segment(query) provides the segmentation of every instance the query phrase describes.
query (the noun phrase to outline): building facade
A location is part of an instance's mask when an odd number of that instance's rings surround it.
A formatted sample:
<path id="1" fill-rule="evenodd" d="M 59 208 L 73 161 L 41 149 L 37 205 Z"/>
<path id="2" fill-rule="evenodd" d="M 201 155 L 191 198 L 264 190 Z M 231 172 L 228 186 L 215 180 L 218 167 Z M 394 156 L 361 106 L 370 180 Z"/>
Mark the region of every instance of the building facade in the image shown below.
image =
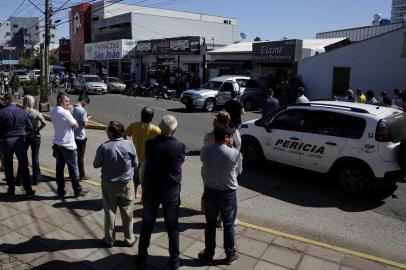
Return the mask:
<path id="1" fill-rule="evenodd" d="M 354 89 L 361 88 L 365 90 L 373 90 L 377 96 L 381 91 L 385 90 L 392 94 L 394 88 L 406 89 L 406 28 L 401 28 L 378 36 L 335 49 L 328 52 L 304 59 L 299 61 L 298 66 L 298 74 L 302 79 L 307 91 L 307 96 L 312 99 L 329 98 L 333 96 L 344 96 L 346 89 Z"/>
<path id="2" fill-rule="evenodd" d="M 391 21 L 394 23 L 405 22 L 406 20 L 406 0 L 392 0 L 392 6 L 391 17 Z"/>

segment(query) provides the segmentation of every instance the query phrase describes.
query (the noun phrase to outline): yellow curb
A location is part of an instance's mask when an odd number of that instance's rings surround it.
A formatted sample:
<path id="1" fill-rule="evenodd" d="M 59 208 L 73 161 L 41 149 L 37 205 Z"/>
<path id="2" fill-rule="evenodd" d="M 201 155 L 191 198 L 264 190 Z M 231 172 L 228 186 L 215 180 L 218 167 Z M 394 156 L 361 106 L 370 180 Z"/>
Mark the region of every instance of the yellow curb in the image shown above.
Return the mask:
<path id="1" fill-rule="evenodd" d="M 326 243 L 322 242 L 291 234 L 277 230 L 260 226 L 239 220 L 238 225 L 245 227 L 272 234 L 286 238 L 321 247 L 337 251 L 346 254 L 354 256 L 381 263 L 392 266 L 402 269 L 406 269 L 406 264 L 401 263 L 387 259 L 379 257 L 356 251 L 344 248 Z M 82 180 L 82 181 L 95 186 L 101 186 L 100 182 L 92 180 Z M 54 170 L 47 168 L 41 166 L 41 170 L 51 173 L 56 174 Z"/>

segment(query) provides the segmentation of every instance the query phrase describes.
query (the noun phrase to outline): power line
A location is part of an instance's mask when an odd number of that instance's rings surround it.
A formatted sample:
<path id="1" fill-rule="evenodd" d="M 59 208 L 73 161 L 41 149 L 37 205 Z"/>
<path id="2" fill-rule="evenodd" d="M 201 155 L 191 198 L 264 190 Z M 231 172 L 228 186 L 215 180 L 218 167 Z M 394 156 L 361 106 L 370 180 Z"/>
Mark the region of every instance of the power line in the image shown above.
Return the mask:
<path id="1" fill-rule="evenodd" d="M 25 2 L 25 0 L 22 0 L 20 4 L 16 9 L 9 17 L 13 17 Z"/>

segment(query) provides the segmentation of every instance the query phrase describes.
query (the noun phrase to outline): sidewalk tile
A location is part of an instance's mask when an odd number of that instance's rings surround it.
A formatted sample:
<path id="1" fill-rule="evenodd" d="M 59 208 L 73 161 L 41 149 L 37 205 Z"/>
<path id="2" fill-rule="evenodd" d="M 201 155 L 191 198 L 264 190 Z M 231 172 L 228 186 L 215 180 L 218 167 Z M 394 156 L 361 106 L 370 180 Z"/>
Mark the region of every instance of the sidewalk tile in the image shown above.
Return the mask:
<path id="1" fill-rule="evenodd" d="M 236 237 L 239 237 L 244 234 L 244 233 L 246 229 L 245 227 L 241 226 L 235 226 L 235 233 Z"/>
<path id="2" fill-rule="evenodd" d="M 16 209 L 11 207 L 4 203 L 1 203 L 0 212 L 0 220 L 3 220 L 11 217 L 20 213 L 22 212 Z"/>
<path id="3" fill-rule="evenodd" d="M 2 221 L 2 224 L 7 227 L 16 229 L 19 228 L 23 227 L 33 222 L 35 222 L 38 220 L 33 217 L 29 215 L 24 213 L 20 213 L 20 214 L 15 215 L 7 219 Z"/>
<path id="4" fill-rule="evenodd" d="M 46 254 L 51 251 L 51 250 L 37 242 L 38 241 L 30 241 L 32 240 L 20 245 L 13 249 L 10 253 L 11 253 L 18 259 L 27 263 L 30 263 L 36 259 Z"/>
<path id="5" fill-rule="evenodd" d="M 209 267 L 205 265 L 196 259 L 192 258 L 181 258 L 180 269 L 183 270 L 191 270 L 189 269 L 198 270 L 205 270 L 209 269 L 214 270 L 221 270 L 221 269 L 216 267 L 212 267 L 208 268 Z"/>
<path id="6" fill-rule="evenodd" d="M 262 257 L 264 260 L 289 268 L 294 269 L 298 263 L 301 257 L 301 253 L 287 249 L 282 247 L 271 245 Z"/>
<path id="7" fill-rule="evenodd" d="M 40 268 L 42 270 L 65 270 L 71 267 L 73 263 L 77 261 L 59 252 L 49 252 L 51 253 L 46 253 L 45 255 L 38 258 L 31 262 L 31 264 L 35 266 Z"/>
<path id="8" fill-rule="evenodd" d="M 180 234 L 179 236 L 180 250 L 181 253 L 186 251 L 186 249 L 190 247 L 190 246 L 197 240 Z M 169 243 L 168 236 L 166 233 L 154 241 L 154 244 L 164 248 L 169 248 Z"/>
<path id="9" fill-rule="evenodd" d="M 313 257 L 306 255 L 305 255 L 299 265 L 298 270 L 339 270 L 340 265 L 330 262 L 326 261 L 322 259 Z"/>
<path id="10" fill-rule="evenodd" d="M 0 225 L 0 236 L 10 232 L 14 230 L 12 229 L 11 229 L 1 224 Z"/>
<path id="11" fill-rule="evenodd" d="M 197 258 L 199 252 L 203 250 L 205 247 L 205 246 L 204 242 L 198 241 L 191 246 L 183 253 L 184 255 L 193 258 Z M 217 247 L 216 246 L 215 252 L 214 259 L 217 259 L 224 255 L 224 251 L 223 250 Z"/>
<path id="12" fill-rule="evenodd" d="M 276 236 L 272 234 L 248 228 L 244 233 L 243 235 L 252 239 L 253 239 L 267 243 L 271 243 L 275 238 Z"/>
<path id="13" fill-rule="evenodd" d="M 102 211 L 94 211 L 94 212 L 82 218 L 88 220 L 89 220 L 96 223 L 100 224 L 104 224 L 104 212 Z"/>
<path id="14" fill-rule="evenodd" d="M 168 263 L 169 257 L 169 253 L 167 249 L 164 249 L 155 245 L 151 245 L 148 250 L 149 255 L 147 264 L 152 267 L 159 268 L 161 268 Z"/>
<path id="15" fill-rule="evenodd" d="M 49 223 L 59 227 L 62 226 L 62 227 L 66 224 L 75 221 L 79 220 L 78 219 L 77 217 L 65 211 L 61 211 L 57 213 L 56 214 L 45 217 L 43 220 Z"/>
<path id="16" fill-rule="evenodd" d="M 68 232 L 81 238 L 85 235 L 91 234 L 92 232 L 96 232 L 101 230 L 104 231 L 99 225 L 90 221 L 83 222 L 83 219 L 80 220 L 71 222 L 63 226 L 62 229 Z"/>
<path id="17" fill-rule="evenodd" d="M 277 237 L 273 242 L 273 244 L 281 246 L 294 250 L 301 252 L 304 252 L 308 245 L 302 242 L 281 237 Z"/>
<path id="18" fill-rule="evenodd" d="M 347 266 L 352 267 L 358 269 L 378 270 L 385 270 L 386 266 L 382 264 L 381 264 L 371 261 L 361 258 L 349 255 L 345 255 L 341 263 L 343 266 Z"/>
<path id="19" fill-rule="evenodd" d="M 61 229 L 52 232 L 45 235 L 38 240 L 39 242 L 52 249 L 55 250 L 67 244 L 71 241 L 77 239 L 77 237 Z"/>
<path id="20" fill-rule="evenodd" d="M 259 261 L 255 267 L 254 266 L 253 270 L 288 270 L 288 268 L 283 267 L 273 264 L 263 261 Z"/>
<path id="21" fill-rule="evenodd" d="M 49 206 L 45 204 L 42 204 L 38 206 L 27 210 L 28 211 L 24 212 L 36 218 L 41 219 L 47 216 L 55 214 L 59 212 L 60 210 L 56 208 Z"/>
<path id="22" fill-rule="evenodd" d="M 203 230 L 201 229 L 188 229 L 186 230 L 185 230 L 181 233 L 183 234 L 190 237 L 201 240 L 205 239 L 204 238 L 204 228 Z"/>
<path id="23" fill-rule="evenodd" d="M 387 265 L 387 270 L 402 270 L 399 268 L 395 267 Z"/>
<path id="24" fill-rule="evenodd" d="M 8 250 L 15 247 L 15 246 L 25 242 L 30 240 L 29 239 L 29 238 L 19 233 L 15 232 L 11 232 L 4 235 L 0 236 L 0 249 L 1 251 Z"/>
<path id="25" fill-rule="evenodd" d="M 244 237 L 240 237 L 236 242 L 237 242 L 237 248 L 240 253 L 246 254 L 253 257 L 260 258 L 268 246 L 268 244 L 259 241 Z"/>
<path id="26" fill-rule="evenodd" d="M 359 269 L 355 269 L 350 267 L 343 266 L 339 269 L 342 270 L 357 270 Z M 366 269 L 364 270 L 369 270 L 367 269 Z"/>
<path id="27" fill-rule="evenodd" d="M 244 255 L 242 254 L 241 253 L 239 258 L 234 264 L 230 265 L 219 265 L 220 268 L 225 269 L 240 270 L 244 270 L 253 269 L 255 265 L 256 265 L 258 260 Z"/>
<path id="28" fill-rule="evenodd" d="M 67 245 L 63 246 L 63 250 L 60 250 L 59 252 L 73 259 L 78 260 L 82 260 L 87 259 L 88 256 L 97 251 L 95 247 L 87 247 L 87 245 L 83 243 L 84 244 L 80 244 L 75 241 L 73 241 Z M 83 247 L 80 246 L 83 245 Z"/>
<path id="29" fill-rule="evenodd" d="M 97 260 L 91 261 L 93 260 L 87 260 L 83 262 L 85 266 L 95 270 L 102 270 L 121 269 L 132 269 L 130 268 L 124 268 L 119 265 L 123 264 L 127 259 L 128 261 L 128 256 L 127 256 L 123 254 L 116 254 L 114 255 L 108 256 Z"/>
<path id="30" fill-rule="evenodd" d="M 28 237 L 37 236 L 41 236 L 52 232 L 58 229 L 57 227 L 41 220 L 38 220 L 24 227 L 22 227 L 17 230 L 16 231 Z"/>
<path id="31" fill-rule="evenodd" d="M 306 252 L 306 253 L 314 256 L 317 257 L 335 262 L 340 263 L 343 258 L 344 258 L 344 254 L 338 252 L 333 250 L 321 247 L 316 246 L 314 245 L 310 245 Z"/>
<path id="32" fill-rule="evenodd" d="M 26 201 L 21 201 L 8 203 L 8 206 L 10 206 L 16 209 L 24 212 L 28 210 L 29 209 L 37 207 L 41 205 L 42 205 L 42 203 L 41 201 L 33 200 L 24 200 Z"/>

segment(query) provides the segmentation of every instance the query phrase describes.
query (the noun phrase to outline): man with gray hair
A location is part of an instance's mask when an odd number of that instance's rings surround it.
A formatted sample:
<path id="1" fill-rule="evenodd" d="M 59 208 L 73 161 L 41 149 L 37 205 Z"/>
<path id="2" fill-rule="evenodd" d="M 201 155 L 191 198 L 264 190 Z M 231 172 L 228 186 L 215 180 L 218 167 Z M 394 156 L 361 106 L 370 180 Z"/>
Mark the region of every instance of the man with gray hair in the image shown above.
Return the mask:
<path id="1" fill-rule="evenodd" d="M 150 243 L 151 234 L 153 230 L 160 204 L 162 205 L 166 229 L 169 240 L 170 266 L 170 270 L 179 269 L 179 231 L 178 224 L 182 171 L 181 167 L 185 159 L 185 145 L 177 140 L 174 136 L 177 126 L 177 121 L 175 117 L 171 115 L 164 115 L 159 125 L 162 133 L 155 138 L 147 141 L 145 145 L 145 171 L 143 183 L 143 197 L 142 195 L 143 207 L 142 222 L 139 243 L 139 248 L 137 264 L 141 269 L 145 268 L 148 255 L 147 249 Z"/>

